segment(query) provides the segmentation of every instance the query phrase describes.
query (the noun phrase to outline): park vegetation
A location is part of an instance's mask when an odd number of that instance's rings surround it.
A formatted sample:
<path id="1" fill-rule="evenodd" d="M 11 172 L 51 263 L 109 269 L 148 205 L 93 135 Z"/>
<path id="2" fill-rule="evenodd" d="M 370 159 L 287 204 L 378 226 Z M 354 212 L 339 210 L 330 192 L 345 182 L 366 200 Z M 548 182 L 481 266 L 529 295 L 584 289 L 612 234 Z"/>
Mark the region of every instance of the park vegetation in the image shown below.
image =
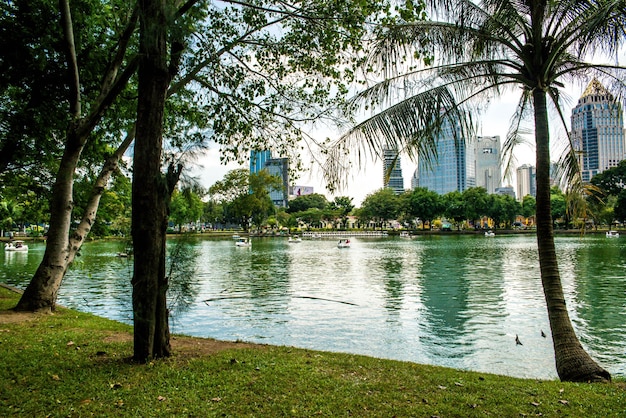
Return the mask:
<path id="1" fill-rule="evenodd" d="M 21 311 L 53 311 L 64 275 L 93 227 L 102 197 L 113 177 L 121 172 L 124 153 L 132 146 L 131 232 L 135 256 L 132 297 L 135 303 L 135 357 L 139 361 L 169 356 L 165 268 L 165 235 L 171 200 L 192 150 L 205 148 L 209 143 L 218 147 L 223 161 L 242 160 L 252 150 L 273 148 L 297 161 L 300 144 L 310 138 L 304 129 L 316 121 L 336 119 L 328 109 L 339 109 L 362 61 L 363 42 L 370 26 L 381 19 L 393 23 L 388 2 L 340 2 L 315 1 L 286 3 L 191 0 L 186 2 L 82 0 L 78 2 L 39 0 L 2 3 L 2 43 L 13 47 L 3 58 L 1 85 L 0 176 L 11 180 L 13 175 L 34 179 L 47 189 L 47 244 L 42 261 L 15 308 Z M 83 208 L 76 208 L 75 190 L 80 177 L 86 177 L 92 186 Z M 82 218 L 73 222 L 80 211 Z"/>
<path id="2" fill-rule="evenodd" d="M 13 186 L 21 178 L 47 192 L 46 205 L 37 201 L 43 195 L 34 191 L 28 199 L 36 223 L 47 223 L 47 245 L 40 265 L 15 308 L 19 311 L 53 311 L 63 277 L 93 228 L 107 189 L 124 170 L 123 156 L 133 143 L 130 228 L 135 253 L 133 282 L 134 332 L 134 360 L 144 362 L 171 355 L 168 320 L 165 235 L 189 149 L 217 144 L 225 161 L 240 160 L 251 150 L 273 148 L 298 160 L 298 147 L 309 138 L 302 128 L 330 115 L 329 109 L 346 111 L 337 120 L 362 106 L 378 108 L 394 101 L 395 83 L 400 83 L 404 99 L 362 123 L 325 148 L 331 186 L 340 180 L 344 160 L 354 150 L 379 152 L 391 146 L 428 160 L 436 158 L 434 140 L 447 123 L 459 124 L 464 138 L 473 131 L 471 102 L 485 102 L 512 86 L 521 87 L 521 98 L 505 148 L 512 149 L 523 137 L 522 121 L 532 114 L 536 149 L 537 193 L 535 205 L 538 251 L 559 376 L 564 380 L 587 381 L 610 380 L 610 374 L 597 365 L 580 345 L 567 314 L 554 247 L 554 210 L 550 182 L 549 101 L 563 121 L 560 92 L 563 78 L 596 75 L 608 78 L 620 87 L 624 68 L 615 63 L 598 65 L 584 61 L 595 49 L 615 53 L 624 38 L 624 3 L 619 1 L 514 2 L 507 0 L 484 2 L 439 0 L 416 3 L 408 1 L 396 8 L 386 2 L 214 2 L 207 0 L 172 2 L 149 0 L 138 2 L 83 0 L 77 2 L 40 0 L 2 4 L 2 41 L 14 47 L 2 61 L 0 153 L 0 176 Z M 369 196 L 362 208 L 363 217 L 381 225 L 401 212 L 431 224 L 434 209 L 413 195 L 396 204 L 390 190 L 384 189 Z M 440 210 L 458 224 L 463 217 L 472 222 L 486 215 L 499 224 L 511 223 L 512 203 L 492 201 L 499 210 L 490 214 L 480 213 L 484 192 L 472 188 Z M 272 208 L 255 178 L 248 178 L 249 194 L 227 212 L 239 225 L 262 225 Z M 583 185 L 577 183 L 575 150 L 569 148 L 562 161 L 569 181 L 563 207 L 571 220 L 586 219 L 594 206 L 585 204 Z M 383 82 L 365 90 L 347 107 L 345 98 L 358 70 L 381 71 Z M 10 192 L 2 191 L 3 211 L 13 219 L 21 216 Z M 189 202 L 189 216 L 198 216 L 198 201 L 185 189 L 178 208 Z M 79 199 L 80 180 L 88 181 L 87 194 Z M 119 219 L 101 217 L 106 223 L 124 225 Z M 120 177 L 119 190 L 128 194 L 128 187 Z M 334 201 L 339 213 L 350 204 Z M 122 199 L 109 202 L 121 211 Z M 613 200 L 616 208 L 623 199 L 619 194 Z M 347 213 L 337 216 L 345 226 Z M 605 196 L 596 194 L 596 206 Z M 184 219 L 182 210 L 173 214 Z"/>

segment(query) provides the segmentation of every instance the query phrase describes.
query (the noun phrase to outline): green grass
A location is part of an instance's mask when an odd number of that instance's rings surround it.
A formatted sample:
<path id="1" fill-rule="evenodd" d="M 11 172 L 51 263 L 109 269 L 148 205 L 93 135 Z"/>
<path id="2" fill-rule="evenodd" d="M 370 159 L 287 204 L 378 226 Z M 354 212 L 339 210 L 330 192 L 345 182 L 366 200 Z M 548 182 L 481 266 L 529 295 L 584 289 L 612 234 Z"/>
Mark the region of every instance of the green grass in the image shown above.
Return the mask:
<path id="1" fill-rule="evenodd" d="M 173 357 L 143 365 L 132 364 L 128 360 L 132 353 L 131 328 L 123 324 L 75 311 L 60 309 L 57 313 L 19 322 L 0 321 L 0 416 L 49 417 L 120 416 L 147 417 L 261 417 L 356 416 L 385 417 L 508 417 L 533 416 L 556 417 L 626 417 L 626 386 L 623 381 L 607 384 L 573 384 L 550 381 L 527 380 L 360 356 L 269 346 L 230 349 L 206 356 L 193 356 L 186 352 L 175 352 Z M 17 295 L 0 288 L 0 315 L 10 317 L 6 310 L 17 303 Z"/>

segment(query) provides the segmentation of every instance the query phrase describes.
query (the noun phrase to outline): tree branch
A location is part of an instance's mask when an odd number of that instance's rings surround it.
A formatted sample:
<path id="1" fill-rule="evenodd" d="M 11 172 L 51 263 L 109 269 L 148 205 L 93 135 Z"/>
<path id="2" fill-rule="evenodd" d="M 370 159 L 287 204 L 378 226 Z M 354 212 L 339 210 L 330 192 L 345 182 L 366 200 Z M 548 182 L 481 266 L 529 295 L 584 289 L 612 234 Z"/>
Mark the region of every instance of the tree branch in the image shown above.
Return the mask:
<path id="1" fill-rule="evenodd" d="M 69 0 L 59 0 L 59 6 L 61 14 L 61 23 L 64 34 L 66 58 L 68 67 L 69 84 L 69 94 L 70 112 L 74 121 L 80 117 L 81 109 L 80 80 L 76 52 L 71 14 L 69 4 Z"/>

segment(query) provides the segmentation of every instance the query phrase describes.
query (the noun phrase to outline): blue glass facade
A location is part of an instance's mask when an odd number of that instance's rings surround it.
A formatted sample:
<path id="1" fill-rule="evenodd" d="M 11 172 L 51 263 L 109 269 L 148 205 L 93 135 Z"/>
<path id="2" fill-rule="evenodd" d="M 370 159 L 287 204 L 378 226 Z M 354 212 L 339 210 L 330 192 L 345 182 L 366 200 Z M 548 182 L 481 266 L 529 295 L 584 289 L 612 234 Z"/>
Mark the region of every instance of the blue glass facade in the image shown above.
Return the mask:
<path id="1" fill-rule="evenodd" d="M 460 138 L 460 126 L 447 124 L 443 129 L 442 133 L 437 140 L 437 154 L 436 159 L 429 164 L 420 158 L 418 162 L 419 182 L 419 187 L 424 187 L 441 194 L 445 194 L 449 192 L 456 191 L 462 192 L 467 189 L 476 185 L 474 159 L 471 145 L 462 140 L 456 142 L 454 129 L 457 129 L 456 136 Z"/>
<path id="2" fill-rule="evenodd" d="M 271 151 L 267 150 L 263 151 L 251 151 L 250 156 L 250 173 L 253 174 L 257 173 L 265 168 L 267 161 L 271 159 Z"/>
<path id="3" fill-rule="evenodd" d="M 279 207 L 288 207 L 289 175 L 289 164 L 287 158 L 268 159 L 265 164 L 265 168 L 270 175 L 277 176 L 282 180 L 282 189 L 278 190 L 274 189 L 269 191 L 270 197 L 274 204 Z"/>

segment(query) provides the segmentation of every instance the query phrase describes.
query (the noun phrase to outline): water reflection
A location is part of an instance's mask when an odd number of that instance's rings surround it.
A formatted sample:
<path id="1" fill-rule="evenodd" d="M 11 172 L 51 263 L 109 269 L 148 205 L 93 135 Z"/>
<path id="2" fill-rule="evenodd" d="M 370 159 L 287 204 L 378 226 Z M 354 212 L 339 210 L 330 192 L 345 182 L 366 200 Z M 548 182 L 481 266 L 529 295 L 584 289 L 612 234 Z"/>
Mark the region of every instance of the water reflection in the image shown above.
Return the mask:
<path id="1" fill-rule="evenodd" d="M 610 362 L 612 358 L 623 356 L 626 351 L 626 343 L 623 337 L 624 325 L 626 321 L 626 278 L 624 274 L 626 263 L 626 247 L 613 240 L 605 241 L 596 239 L 587 241 L 577 240 L 568 244 L 576 260 L 571 266 L 568 278 L 571 283 L 571 293 L 573 312 L 573 320 L 580 331 L 580 337 L 584 344 L 590 346 L 594 357 L 603 362 Z"/>
<path id="2" fill-rule="evenodd" d="M 337 249 L 335 240 L 312 240 L 290 245 L 285 239 L 254 239 L 252 248 L 236 248 L 231 239 L 196 239 L 186 244 L 190 269 L 175 268 L 171 282 L 170 303 L 173 309 L 172 331 L 227 340 L 246 340 L 334 351 L 341 351 L 527 377 L 556 378 L 551 340 L 539 272 L 534 236 L 499 236 L 493 239 L 471 236 L 427 236 L 411 239 L 354 239 L 352 249 Z M 621 241 L 590 237 L 557 237 L 557 249 L 570 315 L 582 342 L 595 357 L 616 376 L 626 376 L 626 344 L 622 338 L 626 330 L 625 289 L 626 248 Z M 85 244 L 81 256 L 68 273 L 59 295 L 59 303 L 130 323 L 132 318 L 131 293 L 132 260 L 116 257 L 120 244 L 115 242 L 98 242 Z M 25 287 L 43 254 L 43 244 L 34 243 L 28 253 L 3 253 L 0 281 L 19 287 Z M 177 240 L 171 240 L 168 247 L 171 254 Z M 516 334 L 524 346 L 515 345 Z"/>

